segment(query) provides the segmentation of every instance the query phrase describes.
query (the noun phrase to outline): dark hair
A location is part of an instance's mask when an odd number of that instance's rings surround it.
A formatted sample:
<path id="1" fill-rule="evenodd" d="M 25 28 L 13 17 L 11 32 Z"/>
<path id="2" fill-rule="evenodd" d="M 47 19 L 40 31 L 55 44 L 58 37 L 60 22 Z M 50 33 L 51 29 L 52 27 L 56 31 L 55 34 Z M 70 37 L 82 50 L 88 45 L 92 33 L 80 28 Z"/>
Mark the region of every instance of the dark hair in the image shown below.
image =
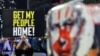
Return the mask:
<path id="1" fill-rule="evenodd" d="M 23 47 L 24 46 L 27 44 L 24 42 L 22 42 L 20 48 L 21 50 Z"/>

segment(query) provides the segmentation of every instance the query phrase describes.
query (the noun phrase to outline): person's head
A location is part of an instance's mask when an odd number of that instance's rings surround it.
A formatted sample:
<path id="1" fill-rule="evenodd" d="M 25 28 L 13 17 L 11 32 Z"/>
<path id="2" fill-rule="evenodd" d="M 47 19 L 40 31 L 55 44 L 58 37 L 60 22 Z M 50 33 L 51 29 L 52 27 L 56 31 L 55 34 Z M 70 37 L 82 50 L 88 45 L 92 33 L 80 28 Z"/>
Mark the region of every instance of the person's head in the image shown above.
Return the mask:
<path id="1" fill-rule="evenodd" d="M 0 42 L 3 43 L 5 43 L 7 40 L 7 38 L 1 38 Z"/>
<path id="2" fill-rule="evenodd" d="M 29 49 L 28 48 L 28 47 L 25 42 L 22 42 L 20 49 L 23 50 Z"/>
<path id="3" fill-rule="evenodd" d="M 26 45 L 26 43 L 24 42 L 22 42 L 22 46 L 25 47 Z"/>
<path id="4" fill-rule="evenodd" d="M 13 37 L 8 37 L 8 39 L 11 43 L 14 39 Z"/>

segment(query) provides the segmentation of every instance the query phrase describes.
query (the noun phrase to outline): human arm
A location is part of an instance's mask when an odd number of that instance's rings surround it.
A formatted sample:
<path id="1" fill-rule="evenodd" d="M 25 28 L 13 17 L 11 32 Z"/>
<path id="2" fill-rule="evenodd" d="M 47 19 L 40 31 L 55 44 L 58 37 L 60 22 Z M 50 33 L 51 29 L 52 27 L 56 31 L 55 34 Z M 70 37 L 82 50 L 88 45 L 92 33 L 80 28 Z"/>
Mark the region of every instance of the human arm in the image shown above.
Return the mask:
<path id="1" fill-rule="evenodd" d="M 27 47 L 31 48 L 31 45 L 28 41 L 24 40 L 25 43 Z"/>
<path id="2" fill-rule="evenodd" d="M 15 48 L 18 49 L 20 48 L 23 41 L 22 39 L 17 45 Z"/>

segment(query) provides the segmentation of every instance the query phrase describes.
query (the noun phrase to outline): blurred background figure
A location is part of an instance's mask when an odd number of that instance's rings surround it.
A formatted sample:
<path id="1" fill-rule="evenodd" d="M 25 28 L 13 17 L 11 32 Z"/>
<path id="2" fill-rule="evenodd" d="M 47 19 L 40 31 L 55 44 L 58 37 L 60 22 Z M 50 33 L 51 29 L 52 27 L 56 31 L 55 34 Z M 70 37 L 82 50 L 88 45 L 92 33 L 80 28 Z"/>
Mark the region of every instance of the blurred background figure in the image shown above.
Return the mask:
<path id="1" fill-rule="evenodd" d="M 13 42 L 14 38 L 13 37 L 9 37 L 4 39 L 7 41 L 4 42 L 3 49 L 3 54 L 5 54 L 5 56 L 10 56 L 13 51 Z"/>
<path id="2" fill-rule="evenodd" d="M 95 42 L 94 42 L 96 47 L 95 50 L 97 47 L 98 52 L 97 56 L 100 56 L 100 5 L 99 7 L 100 4 L 90 4 L 89 6 L 91 14 L 93 18 L 93 21 L 95 25 L 95 39 L 94 37 Z"/>
<path id="3" fill-rule="evenodd" d="M 4 55 L 3 52 L 3 48 L 5 40 L 4 38 L 0 38 L 0 55 L 3 56 Z"/>
<path id="4" fill-rule="evenodd" d="M 95 31 L 94 42 L 92 47 L 88 53 L 87 56 L 100 56 L 100 54 L 98 53 L 100 53 L 99 49 L 100 51 L 99 47 L 100 49 L 100 44 L 99 40 L 100 34 L 100 15 L 99 17 L 100 13 L 100 5 L 99 7 L 100 3 L 99 5 L 100 2 L 96 0 L 94 3 L 91 3 L 87 4 L 87 6 L 89 10 L 88 10 L 93 19 L 93 22 L 95 26 Z M 91 0 L 93 1 L 95 0 Z M 97 2 L 99 3 L 96 3 Z"/>

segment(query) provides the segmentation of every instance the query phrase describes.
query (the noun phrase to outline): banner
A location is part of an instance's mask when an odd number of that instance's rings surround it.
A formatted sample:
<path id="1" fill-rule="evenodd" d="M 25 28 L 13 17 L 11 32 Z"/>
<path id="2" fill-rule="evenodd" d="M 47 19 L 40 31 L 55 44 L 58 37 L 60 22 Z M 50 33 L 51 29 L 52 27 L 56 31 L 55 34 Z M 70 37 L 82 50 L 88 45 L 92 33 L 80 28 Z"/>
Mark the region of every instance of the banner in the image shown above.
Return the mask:
<path id="1" fill-rule="evenodd" d="M 45 30 L 45 19 L 44 21 L 45 17 L 44 19 L 44 13 L 41 11 L 27 10 L 10 10 L 7 9 L 3 10 L 3 36 L 6 37 L 16 37 L 20 36 L 24 34 L 29 37 L 35 36 L 38 37 L 44 36 Z"/>

